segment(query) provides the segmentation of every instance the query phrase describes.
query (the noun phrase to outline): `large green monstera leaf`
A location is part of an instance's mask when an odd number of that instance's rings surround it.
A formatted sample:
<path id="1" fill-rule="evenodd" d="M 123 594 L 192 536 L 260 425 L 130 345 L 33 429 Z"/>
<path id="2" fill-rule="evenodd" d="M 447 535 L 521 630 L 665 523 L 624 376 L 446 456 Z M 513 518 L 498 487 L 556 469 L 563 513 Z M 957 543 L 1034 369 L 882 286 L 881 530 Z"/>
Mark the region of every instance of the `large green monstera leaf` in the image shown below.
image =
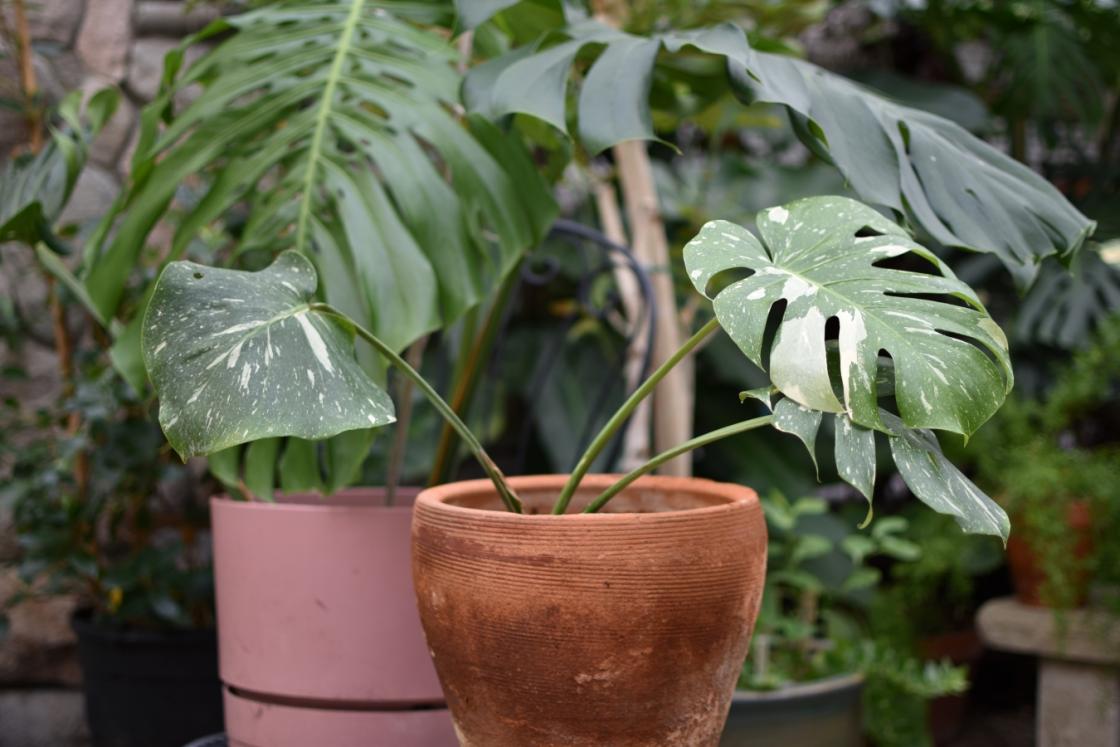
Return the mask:
<path id="1" fill-rule="evenodd" d="M 801 60 L 751 49 L 742 30 L 729 24 L 701 30 L 634 36 L 587 19 L 545 32 L 537 40 L 472 69 L 464 84 L 464 98 L 471 109 L 495 118 L 514 112 L 534 115 L 567 133 L 569 121 L 575 121 L 577 138 L 594 153 L 624 140 L 656 138 L 650 107 L 650 93 L 654 80 L 673 73 L 656 67 L 659 57 L 693 51 L 723 57 L 732 91 L 744 101 L 762 101 L 786 107 L 799 137 L 818 154 L 836 166 L 863 200 L 892 209 L 944 245 L 996 254 L 1021 285 L 1030 285 L 1046 255 L 1068 256 L 1077 251 L 1095 227 L 1045 179 L 944 118 L 895 103 L 858 84 Z M 572 68 L 589 58 L 594 60 L 584 76 L 572 75 Z M 569 96 L 569 82 L 579 80 L 577 96 Z M 569 110 L 569 97 L 576 105 L 575 113 Z"/>
<path id="2" fill-rule="evenodd" d="M 901 474 L 917 496 L 940 512 L 953 514 L 964 529 L 1007 536 L 1007 516 L 942 456 L 930 428 L 970 435 L 998 409 L 1013 382 L 1005 337 L 973 294 L 936 256 L 913 241 L 904 230 L 869 208 L 846 198 L 821 196 L 770 209 L 757 216 L 761 241 L 747 230 L 724 221 L 710 222 L 685 248 L 685 264 L 695 288 L 711 297 L 719 324 L 753 362 L 769 371 L 774 390 L 760 395 L 773 408 L 776 428 L 797 435 L 812 452 L 824 413 L 836 418 L 836 460 L 841 477 L 870 498 L 874 483 L 874 431 L 886 434 Z M 910 254 L 926 272 L 883 267 L 878 263 L 899 261 Z M 782 314 L 769 345 L 767 330 L 775 306 Z M 720 288 L 719 280 L 731 273 L 745 275 Z M 897 416 L 882 408 L 887 397 L 897 404 Z M 836 326 L 835 335 L 827 335 L 830 319 Z M 883 367 L 892 374 L 885 382 Z"/>
<path id="3" fill-rule="evenodd" d="M 182 456 L 209 454 L 241 443 L 281 436 L 297 436 L 304 439 L 324 439 L 346 431 L 380 426 L 394 421 L 392 401 L 368 376 L 354 358 L 352 332 L 332 319 L 310 310 L 318 279 L 311 263 L 297 252 L 285 252 L 267 269 L 253 273 L 207 267 L 188 262 L 173 262 L 162 272 L 143 322 L 142 347 L 145 363 L 160 400 L 159 420 L 172 447 Z"/>

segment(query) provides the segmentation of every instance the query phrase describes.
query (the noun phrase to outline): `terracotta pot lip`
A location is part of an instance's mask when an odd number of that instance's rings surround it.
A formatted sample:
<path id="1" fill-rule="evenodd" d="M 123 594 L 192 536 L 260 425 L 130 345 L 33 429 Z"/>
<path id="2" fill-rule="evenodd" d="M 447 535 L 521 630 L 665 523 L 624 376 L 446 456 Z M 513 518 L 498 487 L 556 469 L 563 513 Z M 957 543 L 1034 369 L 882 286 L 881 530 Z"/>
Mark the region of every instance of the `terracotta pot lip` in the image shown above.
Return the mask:
<path id="1" fill-rule="evenodd" d="M 746 703 L 760 703 L 807 698 L 829 694 L 848 689 L 861 687 L 865 680 L 863 673 L 857 673 L 840 674 L 802 683 L 797 683 L 774 690 L 754 690 L 736 689 L 733 696 L 733 702 Z"/>
<path id="2" fill-rule="evenodd" d="M 366 486 L 342 489 L 329 496 L 316 492 L 302 491 L 284 494 L 286 501 L 236 500 L 224 492 L 210 497 L 209 502 L 212 510 L 256 512 L 260 513 L 317 514 L 347 512 L 378 513 L 412 513 L 412 500 L 424 489 L 412 486 L 398 488 L 398 503 L 392 506 L 376 503 L 330 503 L 338 498 L 356 498 L 361 496 L 383 494 L 384 488 L 377 486 Z"/>
<path id="3" fill-rule="evenodd" d="M 759 502 L 758 494 L 749 487 L 697 477 L 655 476 L 646 475 L 638 479 L 627 490 L 640 489 L 690 493 L 723 498 L 727 502 L 717 505 L 651 513 L 617 512 L 549 514 L 517 514 L 506 511 L 474 508 L 449 504 L 449 500 L 466 495 L 495 491 L 492 482 L 487 478 L 454 482 L 425 489 L 416 497 L 416 506 L 467 516 L 487 515 L 517 522 L 630 522 L 639 516 L 645 521 L 665 520 L 685 515 L 691 516 L 716 515 L 731 512 Z M 560 489 L 569 477 L 565 474 L 518 476 L 507 479 L 514 491 Z M 585 476 L 581 482 L 581 487 L 599 491 L 604 490 L 620 478 L 621 474 L 593 474 Z"/>

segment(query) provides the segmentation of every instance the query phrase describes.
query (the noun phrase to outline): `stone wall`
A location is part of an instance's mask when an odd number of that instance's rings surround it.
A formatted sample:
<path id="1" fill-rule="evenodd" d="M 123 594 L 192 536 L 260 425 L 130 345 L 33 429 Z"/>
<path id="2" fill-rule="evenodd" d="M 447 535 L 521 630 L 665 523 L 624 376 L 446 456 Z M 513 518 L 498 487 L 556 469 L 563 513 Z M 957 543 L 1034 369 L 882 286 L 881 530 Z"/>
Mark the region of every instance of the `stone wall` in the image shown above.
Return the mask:
<path id="1" fill-rule="evenodd" d="M 33 43 L 35 72 L 43 94 L 50 104 L 76 88 L 88 95 L 109 85 L 123 92 L 118 110 L 92 147 L 91 158 L 79 180 L 63 219 L 80 225 L 95 222 L 109 206 L 126 175 L 137 132 L 137 113 L 158 92 L 163 56 L 186 35 L 203 27 L 218 14 L 212 7 L 200 6 L 188 11 L 187 3 L 180 0 L 25 0 Z M 13 611 L 10 630 L 0 645 L 0 747 L 67 747 L 85 743 L 81 703 L 76 688 L 80 677 L 69 619 L 75 600 L 58 598 L 24 603 Z M 0 384 L 0 396 L 15 396 L 27 405 L 49 400 L 59 392 L 57 365 L 52 347 L 29 340 L 18 352 L 0 345 L 0 366 L 17 365 L 29 374 L 24 382 Z M 18 304 L 25 318 L 36 324 L 37 337 L 49 339 L 51 326 L 45 323 L 45 292 L 33 260 L 26 251 L 6 252 L 0 267 L 0 294 Z M 29 134 L 21 114 L 0 107 L 0 161 L 26 142 Z M 0 563 L 12 560 L 17 549 L 10 527 L 0 507 Z M 11 83 L 19 79 L 14 56 L 4 49 L 0 57 L 0 79 Z M 17 585 L 14 576 L 0 572 L 0 599 L 6 598 Z"/>

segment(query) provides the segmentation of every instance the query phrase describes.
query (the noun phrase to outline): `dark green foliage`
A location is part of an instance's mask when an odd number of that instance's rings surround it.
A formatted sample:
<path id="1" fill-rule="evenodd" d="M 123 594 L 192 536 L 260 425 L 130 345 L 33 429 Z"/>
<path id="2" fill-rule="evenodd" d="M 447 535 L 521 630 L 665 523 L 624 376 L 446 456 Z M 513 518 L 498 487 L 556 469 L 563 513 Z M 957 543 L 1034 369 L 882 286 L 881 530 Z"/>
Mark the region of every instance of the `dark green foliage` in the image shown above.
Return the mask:
<path id="1" fill-rule="evenodd" d="M 190 467 L 168 458 L 160 431 L 118 378 L 97 363 L 88 363 L 74 393 L 53 409 L 29 412 L 16 401 L 6 402 L 0 412 L 0 467 L 6 476 L 0 498 L 11 510 L 21 549 L 15 566 L 25 587 L 5 604 L 10 608 L 26 597 L 78 593 L 81 605 L 90 607 L 97 619 L 131 627 L 189 627 L 213 624 L 212 585 L 205 532 L 207 523 L 204 494 L 198 494 L 197 478 Z M 68 424 L 75 413 L 80 419 L 81 427 L 71 434 Z"/>

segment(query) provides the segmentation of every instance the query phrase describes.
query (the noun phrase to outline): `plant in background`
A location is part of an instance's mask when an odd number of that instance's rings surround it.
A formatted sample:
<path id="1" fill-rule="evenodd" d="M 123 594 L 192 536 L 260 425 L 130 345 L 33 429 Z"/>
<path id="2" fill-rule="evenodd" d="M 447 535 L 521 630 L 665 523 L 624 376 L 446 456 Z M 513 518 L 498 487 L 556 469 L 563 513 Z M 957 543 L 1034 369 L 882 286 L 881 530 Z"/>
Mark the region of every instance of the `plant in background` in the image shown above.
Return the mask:
<path id="1" fill-rule="evenodd" d="M 104 363 L 86 360 L 74 393 L 55 408 L 30 413 L 17 401 L 5 401 L 0 432 L 0 467 L 7 476 L 0 498 L 11 513 L 21 550 L 15 566 L 24 587 L 4 602 L 8 610 L 30 597 L 76 593 L 80 606 L 89 610 L 96 621 L 113 626 L 144 629 L 205 627 L 213 624 L 213 605 L 204 501 L 193 468 L 170 461 L 158 428 L 147 415 L 145 408 Z M 75 432 L 69 425 L 76 413 L 82 426 Z M 84 458 L 83 470 L 74 469 L 77 459 Z"/>
<path id="2" fill-rule="evenodd" d="M 1013 515 L 1022 517 L 1022 536 L 1039 557 L 1043 577 L 1039 596 L 1049 605 L 1060 608 L 1077 605 L 1088 577 L 1112 584 L 1117 583 L 1115 533 L 1120 524 L 1120 488 L 1115 477 L 1120 469 L 1120 449 L 1113 426 L 1120 396 L 1120 318 L 1115 317 L 1100 328 L 1091 346 L 1075 353 L 1068 365 L 1060 368 L 1051 390 L 1036 398 L 1014 397 L 997 419 L 977 434 L 972 453 L 982 482 L 990 487 Z M 1070 530 L 1068 514 L 1076 503 L 1087 507 L 1090 519 L 1091 548 L 1077 546 L 1084 535 Z"/>
<path id="3" fill-rule="evenodd" d="M 844 674 L 859 673 L 866 679 L 863 693 L 865 728 L 881 747 L 912 747 L 929 742 L 925 703 L 933 697 L 965 691 L 967 681 L 964 669 L 942 662 L 923 662 L 875 634 L 871 611 L 882 592 L 883 573 L 869 561 L 894 560 L 893 569 L 905 568 L 919 562 L 925 549 L 909 540 L 908 522 L 900 517 L 885 517 L 875 522 L 870 532 L 852 532 L 844 521 L 828 514 L 828 505 L 818 497 L 789 500 L 776 492 L 763 501 L 769 533 L 767 580 L 756 633 L 752 643 L 752 659 L 745 664 L 738 687 L 751 690 L 778 689 Z"/>
<path id="4" fill-rule="evenodd" d="M 1003 552 L 998 543 L 979 537 L 946 531 L 951 528 L 946 518 L 927 512 L 904 512 L 908 522 L 907 537 L 922 548 L 921 554 L 912 562 L 895 564 L 889 570 L 889 582 L 873 602 L 872 618 L 876 632 L 909 649 L 918 648 L 923 637 L 971 629 L 976 608 L 976 580 L 996 570 L 1003 563 Z"/>

